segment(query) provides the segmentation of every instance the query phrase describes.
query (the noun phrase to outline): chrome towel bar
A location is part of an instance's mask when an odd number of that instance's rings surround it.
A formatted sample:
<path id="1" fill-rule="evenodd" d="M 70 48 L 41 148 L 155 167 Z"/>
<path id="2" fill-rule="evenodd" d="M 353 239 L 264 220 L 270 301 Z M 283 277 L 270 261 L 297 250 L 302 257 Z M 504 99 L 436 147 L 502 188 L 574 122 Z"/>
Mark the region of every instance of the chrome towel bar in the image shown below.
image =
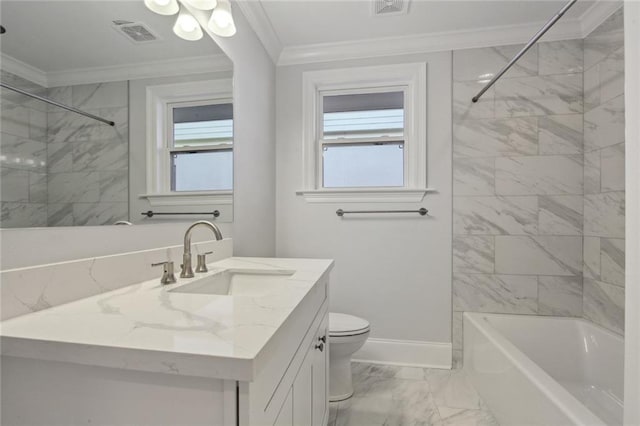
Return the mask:
<path id="1" fill-rule="evenodd" d="M 417 213 L 422 216 L 424 216 L 428 213 L 427 209 L 423 207 L 417 210 L 366 210 L 346 211 L 342 209 L 338 209 L 335 214 L 340 217 L 344 216 L 346 214 L 359 214 L 392 213 Z"/>
<path id="2" fill-rule="evenodd" d="M 200 215 L 202 216 L 211 215 L 215 218 L 220 216 L 219 210 L 215 210 L 212 212 L 156 212 L 149 210 L 150 211 L 140 213 L 142 215 L 151 218 L 157 215 Z"/>

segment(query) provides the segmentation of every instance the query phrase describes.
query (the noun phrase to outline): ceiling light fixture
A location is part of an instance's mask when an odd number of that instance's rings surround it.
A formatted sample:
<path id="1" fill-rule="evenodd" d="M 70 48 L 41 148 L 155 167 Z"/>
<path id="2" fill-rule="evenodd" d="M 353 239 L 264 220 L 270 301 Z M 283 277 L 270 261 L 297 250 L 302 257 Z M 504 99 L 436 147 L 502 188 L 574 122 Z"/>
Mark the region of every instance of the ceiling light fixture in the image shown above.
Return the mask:
<path id="1" fill-rule="evenodd" d="M 236 33 L 236 29 L 232 14 L 231 4 L 229 0 L 144 0 L 144 4 L 153 12 L 163 15 L 172 15 L 179 13 L 173 28 L 174 33 L 183 39 L 192 41 L 201 39 L 203 35 L 202 28 L 197 20 L 188 10 L 185 5 L 204 11 L 213 10 L 207 26 L 208 29 L 215 34 L 222 37 L 231 37 Z"/>
<path id="2" fill-rule="evenodd" d="M 199 9 L 200 10 L 211 10 L 215 8 L 217 4 L 217 0 L 183 0 L 183 2 L 188 4 L 195 8 Z"/>
<path id="3" fill-rule="evenodd" d="M 165 15 L 172 15 L 176 14 L 179 10 L 179 5 L 177 0 L 144 0 L 144 5 L 152 11 L 158 14 Z"/>
<path id="4" fill-rule="evenodd" d="M 227 0 L 219 0 L 217 7 L 213 11 L 207 27 L 217 35 L 224 37 L 228 37 L 232 36 L 236 33 L 236 29 L 231 10 L 231 3 Z"/>
<path id="5" fill-rule="evenodd" d="M 201 39 L 203 36 L 203 32 L 201 27 L 195 17 L 192 15 L 182 6 L 180 8 L 180 12 L 173 27 L 173 30 L 176 35 L 185 40 L 194 41 Z"/>

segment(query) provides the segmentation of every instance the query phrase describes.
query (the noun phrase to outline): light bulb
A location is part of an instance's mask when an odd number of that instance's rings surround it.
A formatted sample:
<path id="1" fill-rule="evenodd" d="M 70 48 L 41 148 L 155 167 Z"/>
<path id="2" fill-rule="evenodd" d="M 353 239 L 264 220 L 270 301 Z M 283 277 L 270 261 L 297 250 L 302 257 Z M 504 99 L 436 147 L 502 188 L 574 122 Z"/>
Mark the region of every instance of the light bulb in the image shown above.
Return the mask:
<path id="1" fill-rule="evenodd" d="M 144 3 L 148 9 L 158 14 L 165 15 L 173 15 L 178 12 L 180 8 L 177 0 L 144 0 Z"/>
<path id="2" fill-rule="evenodd" d="M 184 7 L 180 7 L 180 12 L 173 27 L 174 33 L 181 38 L 186 40 L 193 41 L 201 39 L 203 37 L 203 33 L 202 29 L 194 16 L 189 13 Z"/>
<path id="3" fill-rule="evenodd" d="M 228 0 L 218 0 L 218 4 L 214 10 L 208 23 L 208 28 L 215 34 L 224 37 L 230 37 L 236 33 L 236 28 L 233 19 L 231 5 Z"/>

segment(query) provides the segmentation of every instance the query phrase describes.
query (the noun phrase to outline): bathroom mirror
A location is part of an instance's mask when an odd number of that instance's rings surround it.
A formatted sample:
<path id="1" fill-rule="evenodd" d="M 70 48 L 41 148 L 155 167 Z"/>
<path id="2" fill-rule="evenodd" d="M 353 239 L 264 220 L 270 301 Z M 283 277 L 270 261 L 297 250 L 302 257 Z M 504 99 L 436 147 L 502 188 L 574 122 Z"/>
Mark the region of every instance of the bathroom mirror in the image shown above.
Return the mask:
<path id="1" fill-rule="evenodd" d="M 228 222 L 233 218 L 233 64 L 206 33 L 197 41 L 186 41 L 172 31 L 177 16 L 161 16 L 147 9 L 142 0 L 108 1 L 2 1 L 0 5 L 0 20 L 5 31 L 0 37 L 1 62 L 0 195 L 2 228 L 109 225 L 127 223 L 140 224 L 201 219 Z"/>

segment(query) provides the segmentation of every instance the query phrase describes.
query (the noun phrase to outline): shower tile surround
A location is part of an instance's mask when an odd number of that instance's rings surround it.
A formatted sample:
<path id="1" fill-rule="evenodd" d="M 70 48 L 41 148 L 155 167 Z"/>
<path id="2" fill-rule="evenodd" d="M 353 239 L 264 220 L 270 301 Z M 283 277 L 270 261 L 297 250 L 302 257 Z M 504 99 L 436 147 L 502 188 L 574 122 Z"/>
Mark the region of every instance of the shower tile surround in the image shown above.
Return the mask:
<path id="1" fill-rule="evenodd" d="M 128 85 L 127 81 L 49 88 L 45 88 L 2 70 L 3 81 L 116 122 L 116 126 L 112 127 L 7 90 L 2 89 L 2 227 L 93 225 L 108 224 L 128 218 Z"/>
<path id="2" fill-rule="evenodd" d="M 455 51 L 453 55 L 454 88 L 453 289 L 453 352 L 462 350 L 462 311 L 468 311 L 584 317 L 618 333 L 623 332 L 624 308 L 624 133 L 622 8 L 585 39 L 538 43 L 475 104 L 469 100 L 522 46 L 508 46 Z"/>

